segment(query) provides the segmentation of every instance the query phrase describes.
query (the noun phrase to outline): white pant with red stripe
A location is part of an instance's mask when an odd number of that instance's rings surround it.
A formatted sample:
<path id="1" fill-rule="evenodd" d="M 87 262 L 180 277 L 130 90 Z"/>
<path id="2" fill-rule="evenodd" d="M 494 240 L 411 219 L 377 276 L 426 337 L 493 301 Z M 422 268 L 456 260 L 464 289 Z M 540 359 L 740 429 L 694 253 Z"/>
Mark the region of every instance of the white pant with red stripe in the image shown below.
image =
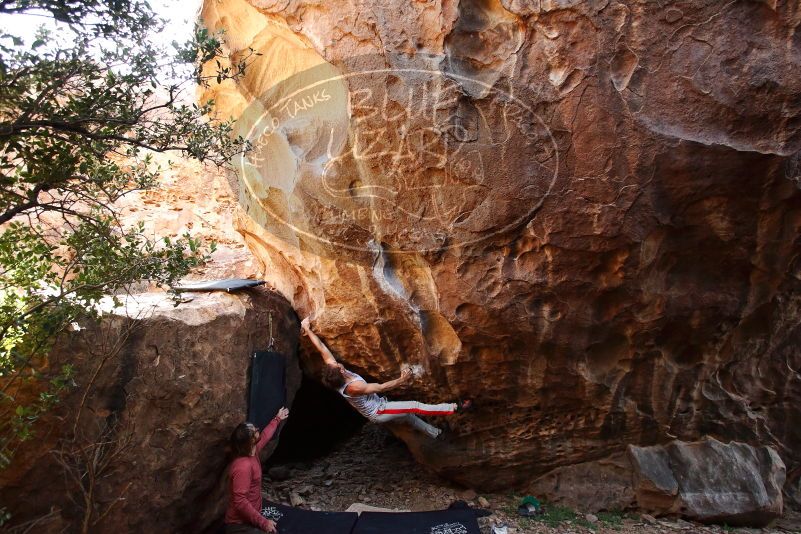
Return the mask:
<path id="1" fill-rule="evenodd" d="M 457 405 L 453 403 L 445 403 L 433 405 L 421 403 L 416 401 L 388 401 L 383 403 L 371 420 L 378 423 L 384 423 L 392 421 L 404 422 L 436 439 L 442 430 L 427 423 L 416 415 L 438 415 L 442 416 L 451 415 L 456 412 Z"/>

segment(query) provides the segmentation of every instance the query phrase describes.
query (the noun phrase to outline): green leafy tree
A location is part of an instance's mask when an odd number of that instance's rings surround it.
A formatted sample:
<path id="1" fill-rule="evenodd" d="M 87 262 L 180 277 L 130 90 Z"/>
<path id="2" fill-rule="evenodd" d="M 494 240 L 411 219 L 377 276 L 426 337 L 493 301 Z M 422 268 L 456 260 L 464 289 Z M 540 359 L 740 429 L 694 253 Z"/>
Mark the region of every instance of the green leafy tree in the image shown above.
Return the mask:
<path id="1" fill-rule="evenodd" d="M 152 153 L 174 151 L 198 160 L 222 165 L 247 147 L 245 141 L 231 137 L 231 123 L 212 120 L 211 103 L 194 105 L 191 90 L 207 81 L 199 65 L 217 59 L 218 70 L 208 75 L 218 81 L 240 75 L 248 59 L 247 54 L 235 60 L 223 57 L 218 39 L 199 27 L 192 41 L 170 51 L 151 38 L 164 26 L 146 2 L 123 0 L 0 0 L 2 28 L 12 28 L 16 17 L 41 17 L 47 24 L 28 42 L 11 30 L 0 30 L 0 468 L 8 466 L 20 444 L 34 435 L 36 418 L 53 406 L 60 392 L 71 385 L 71 368 L 46 369 L 46 355 L 57 335 L 79 318 L 95 315 L 98 302 L 105 296 L 119 294 L 138 281 L 149 280 L 167 286 L 204 260 L 209 248 L 188 236 L 176 240 L 151 238 L 141 225 L 128 227 L 120 222 L 115 204 L 123 195 L 156 187 L 160 170 L 153 164 Z"/>

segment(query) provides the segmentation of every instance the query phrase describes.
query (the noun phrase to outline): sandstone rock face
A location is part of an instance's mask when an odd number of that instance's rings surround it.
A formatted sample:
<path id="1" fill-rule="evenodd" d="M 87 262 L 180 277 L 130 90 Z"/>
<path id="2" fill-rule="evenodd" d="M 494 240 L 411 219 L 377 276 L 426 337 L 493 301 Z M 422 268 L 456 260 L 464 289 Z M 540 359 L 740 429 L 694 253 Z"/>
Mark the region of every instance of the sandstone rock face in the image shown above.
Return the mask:
<path id="1" fill-rule="evenodd" d="M 271 316 L 276 350 L 293 355 L 298 333 L 298 321 L 287 301 L 272 291 L 241 294 L 192 294 L 192 300 L 176 307 L 164 294 L 149 293 L 131 297 L 125 306 L 96 324 L 70 334 L 50 356 L 52 363 L 72 362 L 77 385 L 47 418 L 36 424 L 36 437 L 20 451 L 12 467 L 0 473 L 0 500 L 13 511 L 15 522 L 38 519 L 37 532 L 80 532 L 89 500 L 94 509 L 87 532 L 199 532 L 221 516 L 225 503 L 225 448 L 232 429 L 246 417 L 250 352 L 267 347 Z M 300 370 L 294 358 L 287 367 L 287 389 L 291 398 L 300 384 Z"/>
<path id="2" fill-rule="evenodd" d="M 632 480 L 634 474 L 629 458 L 623 453 L 617 453 L 608 458 L 561 467 L 553 470 L 535 480 L 529 487 L 530 494 L 547 497 L 549 503 L 561 505 L 587 512 L 616 511 L 636 508 L 637 501 Z"/>
<path id="3" fill-rule="evenodd" d="M 402 363 L 421 364 L 426 374 L 400 395 L 441 401 L 458 396 L 475 398 L 475 411 L 452 421 L 449 431 L 435 442 L 399 429 L 418 459 L 448 477 L 478 488 L 524 487 L 552 469 L 599 460 L 624 451 L 627 444 L 648 445 L 708 436 L 775 447 L 797 481 L 801 444 L 801 412 L 801 268 L 800 113 L 801 11 L 793 2 L 694 2 L 473 0 L 421 2 L 205 0 L 201 17 L 210 30 L 222 30 L 234 59 L 258 51 L 243 79 L 229 80 L 207 92 L 222 113 L 238 120 L 239 132 L 254 140 L 254 151 L 237 166 L 238 195 L 245 212 L 236 222 L 272 282 L 302 314 L 317 313 L 313 326 L 347 364 L 377 380 L 395 378 Z"/>
<path id="4" fill-rule="evenodd" d="M 176 157 L 172 154 L 153 154 L 154 162 L 163 169 L 157 187 L 150 190 L 132 193 L 122 198 L 118 203 L 120 221 L 129 225 L 143 223 L 147 234 L 162 237 L 181 237 L 185 232 L 207 243 L 214 240 L 217 249 L 211 255 L 211 261 L 199 267 L 189 275 L 189 279 L 254 278 L 258 273 L 257 264 L 240 234 L 234 229 L 234 221 L 239 211 L 238 203 L 225 172 L 210 165 Z"/>
<path id="5" fill-rule="evenodd" d="M 720 522 L 732 525 L 764 525 L 781 516 L 783 509 L 782 490 L 785 480 L 785 466 L 775 450 L 769 447 L 756 448 L 742 443 L 723 444 L 713 438 L 694 443 L 673 442 L 663 446 L 641 447 L 629 446 L 628 452 L 634 473 L 634 487 L 639 508 L 652 513 L 679 513 L 686 517 L 703 522 Z"/>

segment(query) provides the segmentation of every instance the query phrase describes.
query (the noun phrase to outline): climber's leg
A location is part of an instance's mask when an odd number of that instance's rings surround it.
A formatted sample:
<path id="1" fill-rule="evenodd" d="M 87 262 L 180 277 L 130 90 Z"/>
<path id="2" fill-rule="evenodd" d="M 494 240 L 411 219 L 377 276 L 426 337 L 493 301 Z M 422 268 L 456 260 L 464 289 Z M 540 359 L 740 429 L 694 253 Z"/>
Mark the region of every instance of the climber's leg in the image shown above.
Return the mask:
<path id="1" fill-rule="evenodd" d="M 418 414 L 419 415 L 440 415 L 442 416 L 454 414 L 457 410 L 457 404 L 453 403 L 445 403 L 433 405 L 421 403 L 416 401 L 388 401 L 381 406 L 376 415 Z"/>
<path id="2" fill-rule="evenodd" d="M 433 438 L 437 438 L 442 431 L 441 429 L 427 423 L 420 418 L 413 414 L 405 414 L 405 418 L 409 425 L 418 430 L 428 435 Z"/>
<path id="3" fill-rule="evenodd" d="M 393 421 L 407 424 L 433 438 L 438 437 L 442 430 L 434 426 L 427 423 L 418 417 L 410 413 L 405 413 L 401 414 L 390 414 L 376 415 L 371 418 L 372 421 L 378 423 L 384 423 Z"/>

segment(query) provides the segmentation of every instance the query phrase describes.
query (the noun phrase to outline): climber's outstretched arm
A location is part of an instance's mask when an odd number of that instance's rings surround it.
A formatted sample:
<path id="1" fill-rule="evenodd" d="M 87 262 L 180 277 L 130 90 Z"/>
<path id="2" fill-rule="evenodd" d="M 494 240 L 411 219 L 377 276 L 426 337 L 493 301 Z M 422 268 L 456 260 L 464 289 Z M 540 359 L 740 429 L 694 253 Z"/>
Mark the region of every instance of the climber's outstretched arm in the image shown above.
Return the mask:
<path id="1" fill-rule="evenodd" d="M 382 393 L 394 389 L 410 380 L 413 376 L 410 370 L 404 369 L 399 378 L 383 383 L 367 383 L 358 380 L 350 383 L 347 387 L 345 391 L 349 396 L 357 396 L 368 395 L 374 393 Z"/>
<path id="2" fill-rule="evenodd" d="M 309 323 L 309 316 L 301 321 L 301 330 L 304 335 L 308 336 L 312 343 L 320 353 L 325 363 L 329 365 L 337 364 L 336 360 L 331 352 L 328 348 L 311 329 Z"/>

